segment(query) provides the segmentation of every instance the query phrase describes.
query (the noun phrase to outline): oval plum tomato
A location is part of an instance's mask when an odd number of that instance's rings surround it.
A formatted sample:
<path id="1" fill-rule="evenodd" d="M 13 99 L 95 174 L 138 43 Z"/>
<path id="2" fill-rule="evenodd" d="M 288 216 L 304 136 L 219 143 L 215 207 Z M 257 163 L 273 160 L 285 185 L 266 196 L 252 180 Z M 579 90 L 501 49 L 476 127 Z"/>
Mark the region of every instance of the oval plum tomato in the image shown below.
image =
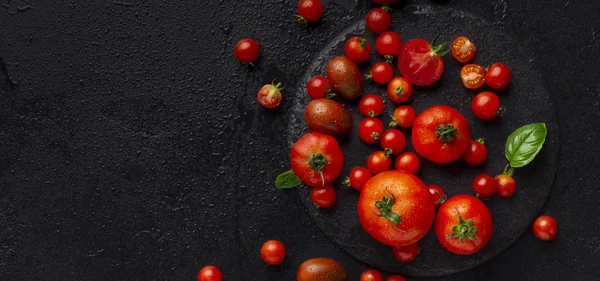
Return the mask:
<path id="1" fill-rule="evenodd" d="M 351 37 L 347 42 L 345 46 L 345 53 L 346 57 L 353 61 L 357 63 L 361 63 L 367 61 L 371 55 L 372 51 L 372 48 L 370 44 L 367 39 L 360 37 Z"/>
<path id="2" fill-rule="evenodd" d="M 383 149 L 388 149 L 392 150 L 392 154 L 399 154 L 405 149 L 406 143 L 406 139 L 403 133 L 396 129 L 387 129 L 383 134 L 380 139 L 380 144 Z"/>
<path id="3" fill-rule="evenodd" d="M 491 65 L 488 69 L 485 77 L 485 81 L 488 86 L 493 89 L 499 90 L 505 88 L 510 82 L 512 75 L 511 71 L 508 66 L 503 63 L 495 63 Z"/>
<path id="4" fill-rule="evenodd" d="M 353 99 L 359 97 L 363 92 L 363 81 L 361 73 L 357 65 L 348 58 L 342 56 L 331 59 L 327 66 L 327 76 L 333 88 L 337 94 L 346 99 Z"/>
<path id="5" fill-rule="evenodd" d="M 255 40 L 249 39 L 241 39 L 236 45 L 234 49 L 234 54 L 237 59 L 241 62 L 250 64 L 258 59 L 260 54 L 260 48 L 258 44 Z"/>
<path id="6" fill-rule="evenodd" d="M 439 80 L 444 71 L 444 62 L 441 57 L 448 51 L 442 51 L 443 46 L 441 45 L 433 47 L 424 39 L 412 39 L 404 45 L 398 61 L 398 66 L 402 75 L 406 77 L 414 84 L 420 86 L 425 86 L 430 85 Z"/>
<path id="7" fill-rule="evenodd" d="M 350 172 L 349 176 L 345 179 L 343 183 L 346 188 L 352 187 L 354 189 L 358 191 L 360 191 L 364 185 L 372 176 L 372 175 L 368 169 L 364 167 L 354 167 Z"/>
<path id="8" fill-rule="evenodd" d="M 405 105 L 406 106 L 401 106 L 396 109 L 393 113 L 392 120 L 389 125 L 391 128 L 398 126 L 402 128 L 410 128 L 413 124 L 417 116 L 416 111 L 413 107 Z"/>
<path id="9" fill-rule="evenodd" d="M 305 24 L 308 22 L 312 23 L 318 21 L 321 17 L 323 13 L 324 9 L 322 4 L 320 0 L 300 0 L 297 9 L 297 21 L 300 23 Z"/>
<path id="10" fill-rule="evenodd" d="M 412 95 L 412 86 L 410 82 L 406 78 L 401 76 L 397 76 L 392 79 L 388 84 L 387 92 L 389 99 L 396 103 L 401 103 L 409 99 Z"/>
<path id="11" fill-rule="evenodd" d="M 475 197 L 467 195 L 458 195 L 451 198 L 442 205 L 439 209 L 435 223 L 435 233 L 440 243 L 451 252 L 456 254 L 467 255 L 476 253 L 487 244 L 491 237 L 493 232 L 493 221 L 491 212 L 483 202 Z"/>
<path id="12" fill-rule="evenodd" d="M 389 82 L 392 78 L 394 74 L 394 72 L 392 66 L 388 63 L 382 62 L 378 62 L 371 68 L 371 72 L 365 76 L 367 80 L 368 79 L 372 79 L 375 83 L 379 85 L 383 85 Z"/>
<path id="13" fill-rule="evenodd" d="M 372 270 L 367 270 L 362 273 L 359 280 L 362 281 L 384 281 L 383 277 L 379 271 L 370 269 Z"/>
<path id="14" fill-rule="evenodd" d="M 465 63 L 471 60 L 475 56 L 476 52 L 476 48 L 475 44 L 470 41 L 467 37 L 463 36 L 459 36 L 453 42 L 451 47 L 451 51 L 452 55 L 458 62 Z"/>
<path id="15" fill-rule="evenodd" d="M 557 222 L 553 217 L 546 215 L 537 218 L 533 225 L 533 231 L 536 237 L 540 240 L 544 241 L 548 241 L 553 240 L 557 233 Z"/>
<path id="16" fill-rule="evenodd" d="M 384 130 L 384 127 L 382 122 L 379 118 L 370 117 L 364 119 L 359 126 L 359 135 L 361 139 L 365 142 L 370 144 L 379 142 Z"/>
<path id="17" fill-rule="evenodd" d="M 331 86 L 328 80 L 323 76 L 313 76 L 307 84 L 307 91 L 310 97 L 314 99 L 321 98 L 330 98 L 336 95 L 332 91 Z"/>
<path id="18" fill-rule="evenodd" d="M 317 132 L 335 136 L 344 135 L 349 133 L 353 125 L 352 117 L 350 112 L 345 106 L 330 99 L 322 98 L 315 99 L 310 102 L 305 109 L 304 118 L 307 125 L 310 129 Z"/>
<path id="19" fill-rule="evenodd" d="M 345 268 L 341 264 L 334 260 L 329 258 L 316 258 L 305 261 L 301 264 L 298 269 L 297 274 L 297 281 L 347 281 L 347 273 Z"/>
<path id="20" fill-rule="evenodd" d="M 409 262 L 414 260 L 418 254 L 420 249 L 416 243 L 415 243 L 405 246 L 398 246 L 392 247 L 392 249 L 393 253 L 396 258 L 397 259 L 402 262 Z"/>
<path id="21" fill-rule="evenodd" d="M 385 280 L 388 281 L 408 281 L 403 276 L 397 275 L 393 275 L 389 277 Z"/>
<path id="22" fill-rule="evenodd" d="M 322 186 L 336 179 L 340 173 L 343 165 L 344 159 L 341 149 L 337 141 L 333 137 L 323 134 L 315 132 L 310 132 L 303 136 L 292 146 L 290 160 L 292 169 L 295 175 L 305 183 L 310 186 Z"/>
<path id="23" fill-rule="evenodd" d="M 446 106 L 433 106 L 426 110 L 417 117 L 413 125 L 412 134 L 412 142 L 415 149 L 418 154 L 431 161 L 437 163 L 447 163 L 455 161 L 464 155 L 469 147 L 470 141 L 470 130 L 468 122 L 462 114 L 453 108 Z"/>
<path id="24" fill-rule="evenodd" d="M 415 243 L 426 235 L 433 223 L 435 212 L 435 206 L 426 187 L 418 177 L 406 172 L 393 170 L 384 172 L 376 175 L 367 182 L 360 193 L 357 210 L 360 222 L 366 232 L 381 243 L 391 246 L 405 246 Z"/>
<path id="25" fill-rule="evenodd" d="M 285 246 L 281 242 L 277 240 L 270 240 L 265 242 L 261 248 L 260 254 L 263 261 L 268 264 L 273 265 L 279 265 L 284 261 L 286 252 Z"/>
<path id="26" fill-rule="evenodd" d="M 495 182 L 497 186 L 496 193 L 499 197 L 505 198 L 509 198 L 513 197 L 516 191 L 516 182 L 514 178 L 510 175 L 506 174 L 500 174 L 495 177 Z"/>
<path id="27" fill-rule="evenodd" d="M 479 89 L 485 82 L 484 80 L 485 72 L 482 66 L 475 64 L 468 64 L 462 67 L 461 74 L 460 74 L 463 85 L 468 89 Z"/>
<path id="28" fill-rule="evenodd" d="M 474 178 L 472 184 L 472 188 L 476 195 L 482 198 L 487 199 L 492 197 L 496 191 L 497 187 L 496 182 L 493 177 L 487 174 L 480 174 Z"/>
<path id="29" fill-rule="evenodd" d="M 385 57 L 386 61 L 389 63 L 391 63 L 394 57 L 399 55 L 402 49 L 402 41 L 400 36 L 395 32 L 391 31 L 387 31 L 378 36 L 376 43 L 376 49 L 379 54 Z"/>
<path id="30" fill-rule="evenodd" d="M 404 152 L 398 156 L 395 162 L 395 166 L 396 170 L 398 170 L 405 171 L 410 173 L 415 174 L 419 171 L 420 167 L 420 161 L 417 155 L 411 152 Z"/>
<path id="31" fill-rule="evenodd" d="M 385 8 L 373 8 L 367 13 L 366 18 L 366 28 L 373 33 L 378 34 L 382 33 L 388 30 L 391 26 L 392 20 L 391 16 Z"/>
<path id="32" fill-rule="evenodd" d="M 373 153 L 368 157 L 367 162 L 367 167 L 370 172 L 375 175 L 390 170 L 392 162 L 390 156 L 391 158 L 391 150 L 388 149 L 384 151 L 377 151 Z"/>
<path id="33" fill-rule="evenodd" d="M 447 197 L 444 190 L 441 186 L 433 184 L 428 186 L 429 191 L 432 198 L 436 206 L 436 208 L 439 208 L 447 199 Z"/>
<path id="34" fill-rule="evenodd" d="M 359 104 L 359 110 L 363 116 L 368 117 L 375 117 L 380 115 L 384 111 L 384 106 L 383 99 L 379 96 L 375 94 L 368 94 L 362 97 Z"/>
<path id="35" fill-rule="evenodd" d="M 499 97 L 495 94 L 491 92 L 482 92 L 475 96 L 472 102 L 472 110 L 475 116 L 482 120 L 490 120 L 494 118 L 498 113 L 500 109 L 500 101 Z"/>
<path id="36" fill-rule="evenodd" d="M 198 280 L 199 281 L 222 281 L 222 274 L 220 270 L 217 267 L 213 266 L 204 266 L 199 272 L 197 276 Z"/>
<path id="37" fill-rule="evenodd" d="M 336 191 L 334 187 L 330 184 L 326 184 L 325 186 L 317 186 L 312 188 L 311 193 L 311 199 L 316 206 L 323 208 L 329 208 L 335 203 L 336 199 Z"/>
<path id="38" fill-rule="evenodd" d="M 275 80 L 272 84 L 266 84 L 258 91 L 257 96 L 258 101 L 263 107 L 271 109 L 277 107 L 281 103 L 282 97 L 281 91 L 284 87 L 279 83 L 275 84 Z"/>
<path id="39" fill-rule="evenodd" d="M 483 163 L 486 159 L 488 154 L 488 150 L 486 146 L 485 147 L 485 142 L 483 138 L 476 140 L 471 140 L 470 146 L 463 158 L 467 163 L 473 166 L 479 165 Z"/>

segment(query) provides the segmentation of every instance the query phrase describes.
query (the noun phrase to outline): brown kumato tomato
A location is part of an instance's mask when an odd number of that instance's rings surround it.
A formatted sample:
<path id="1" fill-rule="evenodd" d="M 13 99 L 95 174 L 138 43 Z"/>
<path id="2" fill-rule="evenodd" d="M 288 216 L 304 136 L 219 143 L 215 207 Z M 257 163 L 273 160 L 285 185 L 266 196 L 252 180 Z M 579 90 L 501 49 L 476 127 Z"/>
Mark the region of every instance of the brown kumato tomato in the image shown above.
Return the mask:
<path id="1" fill-rule="evenodd" d="M 341 56 L 331 59 L 327 66 L 327 77 L 329 80 L 331 85 L 336 93 L 346 99 L 351 99 L 358 98 L 363 92 L 363 82 L 361 73 L 357 65 L 352 61 L 345 57 Z"/>
<path id="2" fill-rule="evenodd" d="M 341 264 L 334 260 L 329 258 L 315 258 L 306 261 L 299 266 L 297 273 L 297 281 L 347 281 L 347 275 L 346 270 Z"/>
<path id="3" fill-rule="evenodd" d="M 307 106 L 305 110 L 304 116 L 306 124 L 313 131 L 329 135 L 336 136 L 345 135 L 349 133 L 352 127 L 353 123 L 351 114 L 345 106 L 330 99 L 324 98 L 319 98 L 311 101 Z"/>

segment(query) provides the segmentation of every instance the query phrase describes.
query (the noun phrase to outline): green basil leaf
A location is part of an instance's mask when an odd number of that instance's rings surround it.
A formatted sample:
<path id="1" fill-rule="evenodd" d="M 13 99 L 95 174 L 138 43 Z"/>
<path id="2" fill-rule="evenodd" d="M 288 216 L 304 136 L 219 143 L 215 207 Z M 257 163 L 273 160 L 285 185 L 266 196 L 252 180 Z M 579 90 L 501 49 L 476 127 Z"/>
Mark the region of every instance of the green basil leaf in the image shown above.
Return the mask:
<path id="1" fill-rule="evenodd" d="M 546 123 L 532 123 L 524 126 L 516 130 L 508 137 L 505 148 L 505 153 L 506 157 L 509 162 L 511 167 L 516 168 L 522 167 L 530 163 L 540 151 L 545 141 L 547 134 Z"/>
<path id="2" fill-rule="evenodd" d="M 302 180 L 296 176 L 292 170 L 283 173 L 279 175 L 276 179 L 275 184 L 278 189 L 294 188 L 295 187 L 299 186 L 302 182 Z"/>

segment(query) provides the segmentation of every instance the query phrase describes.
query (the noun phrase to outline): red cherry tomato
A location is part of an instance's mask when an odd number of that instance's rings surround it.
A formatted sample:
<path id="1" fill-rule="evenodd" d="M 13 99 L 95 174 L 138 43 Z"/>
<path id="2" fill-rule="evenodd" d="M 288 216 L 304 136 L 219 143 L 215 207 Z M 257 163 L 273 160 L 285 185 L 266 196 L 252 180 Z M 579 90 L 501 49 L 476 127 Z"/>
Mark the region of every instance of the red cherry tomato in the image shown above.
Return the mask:
<path id="1" fill-rule="evenodd" d="M 392 79 L 388 84 L 387 90 L 388 96 L 393 102 L 397 103 L 401 103 L 409 99 L 412 95 L 412 86 L 410 82 L 406 78 L 401 76 L 397 76 Z"/>
<path id="2" fill-rule="evenodd" d="M 401 154 L 400 154 L 396 160 L 395 165 L 396 170 L 402 170 L 415 174 L 419 171 L 420 167 L 420 161 L 418 157 L 415 153 L 409 152 L 405 152 Z"/>
<path id="3" fill-rule="evenodd" d="M 349 175 L 344 181 L 344 186 L 348 188 L 348 187 L 352 187 L 354 189 L 358 191 L 360 191 L 364 185 L 372 176 L 372 175 L 368 169 L 363 167 L 356 167 L 351 170 Z"/>
<path id="4" fill-rule="evenodd" d="M 409 262 L 414 260 L 418 254 L 420 249 L 416 243 L 415 243 L 405 246 L 400 246 L 392 247 L 393 253 L 396 258 L 397 259 L 402 262 Z"/>
<path id="5" fill-rule="evenodd" d="M 285 246 L 281 242 L 277 240 L 270 240 L 265 242 L 261 248 L 260 254 L 263 261 L 268 264 L 273 265 L 279 265 L 284 261 L 286 252 Z"/>
<path id="6" fill-rule="evenodd" d="M 370 44 L 367 39 L 360 37 L 351 37 L 347 42 L 345 46 L 345 53 L 346 57 L 355 62 L 359 63 L 367 61 L 371 55 L 372 51 L 372 48 Z"/>
<path id="7" fill-rule="evenodd" d="M 416 111 L 413 107 L 405 105 L 406 106 L 401 106 L 396 109 L 393 113 L 392 121 L 390 122 L 389 126 L 393 128 L 394 127 L 398 126 L 402 128 L 410 128 L 413 124 L 417 116 Z"/>
<path id="8" fill-rule="evenodd" d="M 379 62 L 372 66 L 371 73 L 366 75 L 367 80 L 368 79 L 372 79 L 376 84 L 383 85 L 389 82 L 392 78 L 394 74 L 394 72 L 392 66 L 388 63 L 383 62 Z"/>
<path id="9" fill-rule="evenodd" d="M 475 116 L 483 120 L 490 120 L 494 118 L 498 113 L 500 109 L 500 101 L 499 97 L 495 94 L 491 92 L 482 92 L 475 96 L 472 103 L 472 110 Z"/>
<path id="10" fill-rule="evenodd" d="M 398 61 L 398 66 L 402 75 L 406 77 L 414 84 L 420 86 L 425 86 L 430 85 L 439 80 L 444 71 L 444 63 L 441 57 L 444 53 L 442 45 L 433 47 L 426 40 L 420 39 L 412 39 L 404 45 Z"/>
<path id="11" fill-rule="evenodd" d="M 257 97 L 258 101 L 263 107 L 271 109 L 277 107 L 281 103 L 282 97 L 281 91 L 283 88 L 281 83 L 277 83 L 273 82 L 272 84 L 267 84 L 262 87 L 258 92 Z"/>
<path id="12" fill-rule="evenodd" d="M 234 49 L 234 54 L 237 59 L 242 62 L 247 63 L 251 63 L 255 61 L 259 58 L 260 52 L 260 48 L 256 41 L 249 39 L 241 39 L 236 45 Z"/>
<path id="13" fill-rule="evenodd" d="M 375 94 L 368 94 L 362 97 L 359 104 L 359 110 L 363 116 L 368 117 L 374 117 L 379 116 L 383 112 L 384 108 L 384 104 L 383 99 L 379 96 Z"/>
<path id="14" fill-rule="evenodd" d="M 466 64 L 462 69 L 460 74 L 463 85 L 468 89 L 478 89 L 483 86 L 484 83 L 485 71 L 481 65 L 475 64 Z"/>
<path id="15" fill-rule="evenodd" d="M 479 165 L 483 163 L 487 159 L 488 151 L 485 145 L 484 139 L 479 139 L 477 140 L 472 140 L 469 148 L 463 158 L 467 163 L 473 166 Z"/>
<path id="16" fill-rule="evenodd" d="M 488 69 L 485 77 L 485 81 L 488 86 L 493 89 L 499 90 L 505 88 L 510 82 L 512 75 L 511 71 L 508 66 L 503 63 L 495 63 L 491 65 Z"/>
<path id="17" fill-rule="evenodd" d="M 300 0 L 297 9 L 297 22 L 306 24 L 304 23 L 310 22 L 310 23 L 318 21 L 321 17 L 324 9 L 322 4 L 320 0 Z"/>
<path id="18" fill-rule="evenodd" d="M 463 36 L 459 36 L 453 42 L 451 47 L 451 51 L 453 56 L 458 62 L 465 63 L 471 60 L 475 56 L 476 52 L 476 48 L 475 44 L 471 42 L 468 38 Z"/>
<path id="19" fill-rule="evenodd" d="M 496 176 L 495 180 L 497 187 L 496 194 L 500 197 L 505 198 L 509 198 L 513 197 L 516 191 L 516 182 L 512 176 L 505 174 L 501 174 Z"/>
<path id="20" fill-rule="evenodd" d="M 380 272 L 376 270 L 365 270 L 360 277 L 359 281 L 382 281 L 384 280 Z"/>
<path id="21" fill-rule="evenodd" d="M 359 135 L 362 140 L 367 143 L 377 143 L 380 139 L 384 129 L 383 122 L 382 124 L 381 120 L 373 117 L 369 117 L 364 119 L 359 126 Z"/>
<path id="22" fill-rule="evenodd" d="M 199 281 L 222 281 L 222 274 L 220 270 L 217 267 L 213 266 L 204 266 L 199 272 L 197 276 L 198 280 Z"/>
<path id="23" fill-rule="evenodd" d="M 307 91 L 310 97 L 314 99 L 321 98 L 331 98 L 336 94 L 333 94 L 330 83 L 329 83 L 328 79 L 323 76 L 313 76 L 307 84 Z"/>
<path id="24" fill-rule="evenodd" d="M 473 190 L 476 194 L 482 198 L 487 199 L 492 197 L 496 191 L 497 186 L 495 179 L 491 176 L 487 174 L 480 174 L 473 179 L 472 186 Z"/>
<path id="25" fill-rule="evenodd" d="M 444 190 L 441 186 L 433 184 L 428 186 L 429 191 L 431 195 L 432 200 L 435 202 L 436 208 L 439 208 L 447 199 L 447 197 Z"/>
<path id="26" fill-rule="evenodd" d="M 386 58 L 386 61 L 391 63 L 394 57 L 399 55 L 402 49 L 402 41 L 400 37 L 396 32 L 390 31 L 386 31 L 379 36 L 376 41 L 376 49 L 378 53 Z"/>
<path id="27" fill-rule="evenodd" d="M 385 8 L 373 8 L 367 13 L 366 18 L 366 28 L 373 33 L 378 34 L 382 33 L 388 30 L 391 26 L 392 20 L 391 16 Z"/>
<path id="28" fill-rule="evenodd" d="M 330 184 L 326 184 L 325 186 L 316 186 L 312 188 L 311 193 L 311 199 L 317 207 L 325 208 L 329 208 L 335 203 L 336 199 L 336 191 L 334 187 Z"/>
<path id="29" fill-rule="evenodd" d="M 533 225 L 533 231 L 536 237 L 543 241 L 548 241 L 553 240 L 557 233 L 557 223 L 555 219 L 551 216 L 545 215 L 546 216 L 541 216 L 536 219 Z"/>
<path id="30" fill-rule="evenodd" d="M 405 278 L 399 275 L 391 275 L 393 276 L 387 277 L 389 278 L 385 280 L 387 281 L 408 281 Z"/>
<path id="31" fill-rule="evenodd" d="M 370 172 L 375 175 L 386 171 L 391 168 L 391 158 L 390 160 L 391 153 L 390 149 L 385 151 L 377 151 L 371 154 L 368 158 L 367 163 L 367 167 Z"/>
<path id="32" fill-rule="evenodd" d="M 380 140 L 380 144 L 383 149 L 391 149 L 393 155 L 401 153 L 404 149 L 406 144 L 406 139 L 404 135 L 401 131 L 394 129 L 387 129 L 383 134 Z"/>

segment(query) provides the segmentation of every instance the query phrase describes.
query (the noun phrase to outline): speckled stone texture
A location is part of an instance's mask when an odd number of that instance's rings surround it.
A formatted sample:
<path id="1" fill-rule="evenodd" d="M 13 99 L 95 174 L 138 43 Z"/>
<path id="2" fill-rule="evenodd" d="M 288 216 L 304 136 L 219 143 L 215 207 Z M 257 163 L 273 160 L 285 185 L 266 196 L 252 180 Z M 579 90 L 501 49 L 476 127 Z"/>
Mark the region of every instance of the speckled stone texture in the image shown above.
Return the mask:
<path id="1" fill-rule="evenodd" d="M 201 266 L 212 263 L 222 268 L 226 280 L 295 280 L 296 267 L 306 259 L 319 256 L 334 257 L 347 267 L 351 281 L 355 281 L 367 266 L 353 258 L 323 233 L 304 203 L 303 190 L 276 191 L 272 185 L 276 175 L 287 169 L 291 134 L 301 129 L 294 106 L 302 93 L 297 90 L 313 60 L 333 38 L 363 17 L 372 4 L 365 0 L 325 0 L 326 14 L 320 23 L 306 27 L 294 23 L 296 1 L 92 1 L 0 0 L 0 275 L 2 280 L 193 280 Z M 415 7 L 422 5 L 474 15 L 494 27 L 489 37 L 504 33 L 521 47 L 516 56 L 538 75 L 555 107 L 560 140 L 557 172 L 542 213 L 552 214 L 559 223 L 559 236 L 551 243 L 538 241 L 528 230 L 504 252 L 474 268 L 448 276 L 408 280 L 458 281 L 467 280 L 600 280 L 600 223 L 596 217 L 600 180 L 597 174 L 600 152 L 596 147 L 600 122 L 600 41 L 598 37 L 600 2 L 587 0 L 523 1 L 444 1 L 408 0 L 393 11 L 395 27 Z M 288 85 L 282 105 L 276 110 L 265 110 L 256 103 L 256 90 L 277 77 Z M 239 63 L 232 56 L 233 45 L 243 37 L 254 37 L 262 46 L 262 57 L 253 69 Z M 263 241 L 278 238 L 286 244 L 289 253 L 282 267 L 265 267 L 257 253 Z M 439 17 L 442 38 L 451 38 L 455 21 Z"/>

